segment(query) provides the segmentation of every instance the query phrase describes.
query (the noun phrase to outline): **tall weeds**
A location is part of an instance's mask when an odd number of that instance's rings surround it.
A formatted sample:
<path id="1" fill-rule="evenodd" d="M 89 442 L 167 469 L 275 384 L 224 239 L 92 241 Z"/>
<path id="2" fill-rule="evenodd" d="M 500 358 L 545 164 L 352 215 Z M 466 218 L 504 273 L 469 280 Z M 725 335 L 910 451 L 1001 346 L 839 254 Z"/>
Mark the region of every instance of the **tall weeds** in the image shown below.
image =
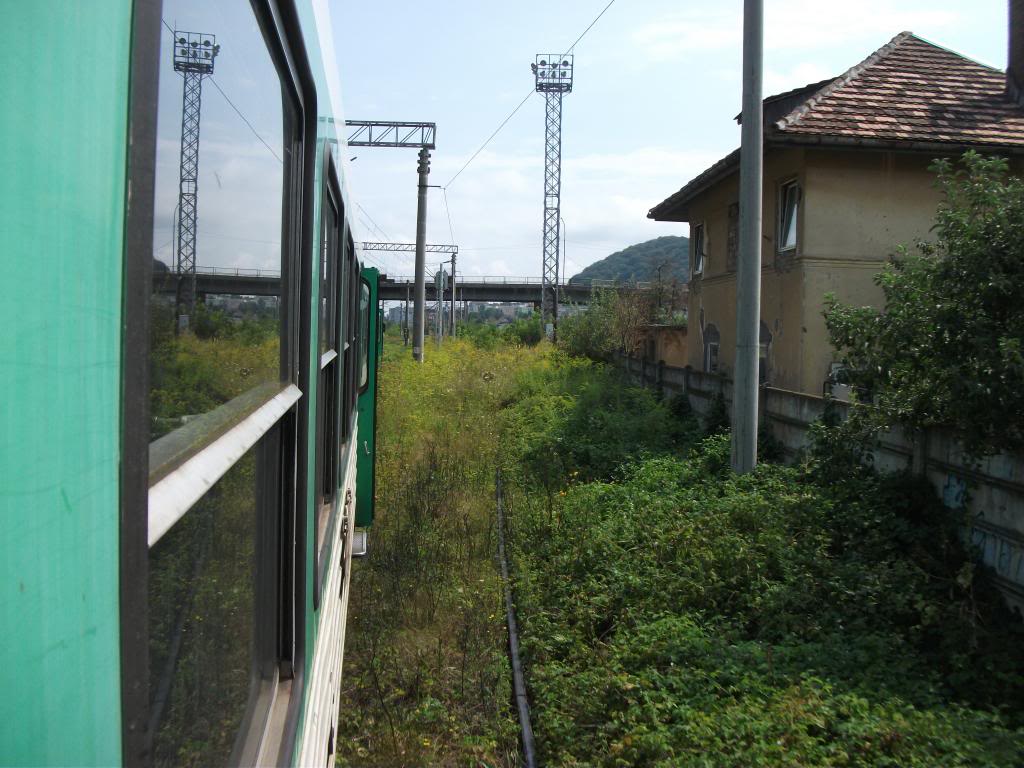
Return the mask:
<path id="1" fill-rule="evenodd" d="M 338 744 L 339 765 L 365 766 L 516 766 L 516 725 L 512 709 L 500 583 L 494 563 L 495 541 L 493 480 L 502 429 L 498 413 L 513 389 L 516 370 L 550 354 L 550 347 L 482 349 L 458 339 L 427 350 L 426 363 L 418 366 L 409 359 L 408 350 L 390 341 L 386 346 L 379 396 L 377 518 L 370 532 L 368 558 L 354 564 Z"/>

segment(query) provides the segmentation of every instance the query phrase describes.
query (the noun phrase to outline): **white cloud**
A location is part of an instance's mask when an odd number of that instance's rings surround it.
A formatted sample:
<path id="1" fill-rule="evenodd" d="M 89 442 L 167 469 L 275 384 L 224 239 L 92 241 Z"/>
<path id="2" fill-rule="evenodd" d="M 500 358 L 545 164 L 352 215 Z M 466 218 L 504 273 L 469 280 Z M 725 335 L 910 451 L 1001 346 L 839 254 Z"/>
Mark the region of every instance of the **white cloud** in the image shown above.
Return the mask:
<path id="1" fill-rule="evenodd" d="M 782 0 L 768 4 L 765 15 L 765 47 L 767 52 L 819 50 L 869 38 L 878 47 L 902 30 L 948 28 L 956 24 L 962 14 L 946 10 L 933 10 L 924 2 L 895 4 L 889 0 L 862 0 L 856 3 L 824 2 L 820 0 Z M 738 51 L 742 43 L 742 13 L 738 3 L 732 3 L 728 9 L 712 9 L 702 6 L 681 11 L 671 16 L 641 25 L 633 30 L 630 38 L 653 63 L 679 58 L 692 51 L 715 51 L 728 48 Z"/>

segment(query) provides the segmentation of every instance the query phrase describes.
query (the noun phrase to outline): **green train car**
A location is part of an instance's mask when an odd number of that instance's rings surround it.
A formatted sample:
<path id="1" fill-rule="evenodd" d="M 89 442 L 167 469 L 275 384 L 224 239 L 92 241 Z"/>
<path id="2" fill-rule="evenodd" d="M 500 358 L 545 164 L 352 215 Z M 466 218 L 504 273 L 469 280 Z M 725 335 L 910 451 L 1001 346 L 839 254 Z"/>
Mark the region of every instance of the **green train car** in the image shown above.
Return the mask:
<path id="1" fill-rule="evenodd" d="M 327 0 L 36 0 L 5 4 L 0 239 L 4 261 L 0 363 L 8 390 L 0 417 L 0 628 L 0 766 L 112 766 L 329 765 L 333 762 L 354 531 L 372 522 L 375 399 L 380 337 L 376 270 L 362 268 L 355 252 L 345 171 L 344 126 Z"/>

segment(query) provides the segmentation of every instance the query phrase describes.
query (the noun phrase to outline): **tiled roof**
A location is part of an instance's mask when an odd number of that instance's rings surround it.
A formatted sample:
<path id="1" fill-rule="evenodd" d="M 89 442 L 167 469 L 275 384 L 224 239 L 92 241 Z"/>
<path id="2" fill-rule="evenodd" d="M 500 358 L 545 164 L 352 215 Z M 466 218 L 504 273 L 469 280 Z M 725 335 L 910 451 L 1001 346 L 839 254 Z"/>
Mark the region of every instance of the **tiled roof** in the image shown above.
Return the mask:
<path id="1" fill-rule="evenodd" d="M 1005 74 L 928 42 L 908 32 L 904 32 L 839 78 L 822 88 L 772 126 L 783 136 L 824 136 L 871 140 L 1011 146 L 1024 148 L 1024 109 L 1007 98 Z"/>
<path id="2" fill-rule="evenodd" d="M 765 127 L 765 145 L 805 143 L 920 148 L 939 150 L 946 144 L 952 152 L 973 145 L 988 149 L 1003 148 L 1024 152 L 1024 108 L 1006 96 L 1006 74 L 935 45 L 905 31 L 838 78 L 765 99 L 765 120 L 774 120 L 773 108 L 783 103 L 788 112 Z M 685 215 L 685 205 L 699 193 L 736 170 L 740 161 L 738 149 L 710 167 L 648 213 L 649 218 L 673 220 Z M 821 85 L 791 108 L 783 101 L 817 85 Z"/>

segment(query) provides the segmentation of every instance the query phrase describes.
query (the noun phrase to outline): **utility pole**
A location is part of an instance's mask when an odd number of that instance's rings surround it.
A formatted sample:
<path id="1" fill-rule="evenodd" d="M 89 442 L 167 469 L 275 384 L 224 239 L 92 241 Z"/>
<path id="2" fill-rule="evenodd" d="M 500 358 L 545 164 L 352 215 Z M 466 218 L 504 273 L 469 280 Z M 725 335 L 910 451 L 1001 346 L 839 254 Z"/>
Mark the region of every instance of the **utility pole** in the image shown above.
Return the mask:
<path id="1" fill-rule="evenodd" d="M 417 362 L 423 362 L 423 344 L 425 313 L 425 246 L 427 177 L 429 173 L 429 150 L 435 149 L 436 125 L 432 123 L 345 120 L 345 126 L 351 130 L 347 140 L 348 146 L 419 148 L 417 171 L 419 176 L 417 214 L 416 259 L 416 275 L 414 299 L 413 356 Z"/>
<path id="2" fill-rule="evenodd" d="M 414 361 L 423 362 L 425 310 L 425 255 L 426 233 L 427 184 L 429 170 L 429 150 L 425 147 L 421 147 L 419 154 L 418 171 L 419 177 L 417 210 L 415 276 L 416 280 L 414 296 L 413 353 Z"/>
<path id="3" fill-rule="evenodd" d="M 440 347 L 443 333 L 443 301 L 444 279 L 443 269 L 444 263 L 441 262 L 435 275 L 435 322 L 434 327 L 436 344 Z"/>
<path id="4" fill-rule="evenodd" d="M 408 346 L 409 338 L 409 313 L 410 291 L 410 285 L 408 281 L 406 283 L 406 293 L 404 307 L 402 328 L 403 342 L 403 346 Z"/>
<path id="5" fill-rule="evenodd" d="M 180 31 L 174 31 L 173 69 L 183 74 L 183 96 L 179 180 L 179 211 L 175 268 L 178 280 L 176 296 L 176 329 L 180 331 L 188 328 L 194 318 L 196 295 L 196 253 L 198 198 L 198 176 L 202 81 L 204 77 L 213 74 L 215 59 L 220 49 L 214 35 Z"/>
<path id="6" fill-rule="evenodd" d="M 450 312 L 450 331 L 453 339 L 456 335 L 456 309 L 457 305 L 456 296 L 456 252 L 451 253 L 451 289 Z"/>
<path id="7" fill-rule="evenodd" d="M 542 251 L 542 280 L 541 305 L 542 321 L 545 325 L 550 322 L 552 338 L 557 335 L 559 264 L 560 181 L 562 99 L 564 94 L 571 92 L 573 80 L 573 55 L 567 54 L 562 56 L 538 55 L 531 67 L 535 77 L 535 90 L 545 94 L 546 113 L 545 124 L 545 164 Z"/>
<path id="8" fill-rule="evenodd" d="M 763 141 L 762 75 L 763 45 L 763 0 L 744 0 L 742 137 L 741 142 L 739 210 L 739 259 L 737 281 L 737 332 L 733 405 L 732 466 L 736 472 L 744 473 L 752 470 L 757 464 L 758 384 L 762 207 Z"/>

